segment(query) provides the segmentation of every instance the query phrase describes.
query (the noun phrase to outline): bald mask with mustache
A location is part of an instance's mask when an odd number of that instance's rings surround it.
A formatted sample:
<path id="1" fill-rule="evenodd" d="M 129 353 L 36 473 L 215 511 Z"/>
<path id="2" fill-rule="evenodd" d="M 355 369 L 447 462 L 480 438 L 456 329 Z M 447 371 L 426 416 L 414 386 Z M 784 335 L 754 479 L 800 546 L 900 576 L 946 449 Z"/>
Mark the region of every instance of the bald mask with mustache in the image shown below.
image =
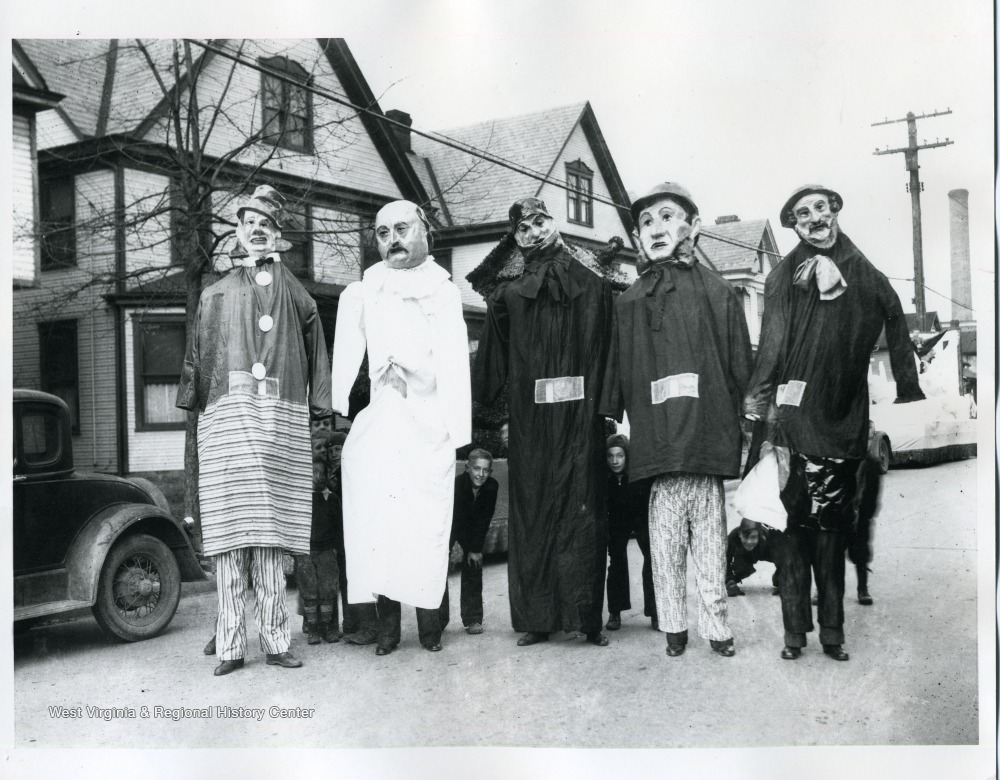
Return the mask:
<path id="1" fill-rule="evenodd" d="M 388 267 L 394 269 L 414 268 L 424 262 L 429 250 L 426 224 L 421 220 L 417 205 L 407 201 L 395 201 L 382 208 L 376 216 L 375 233 L 380 255 Z"/>

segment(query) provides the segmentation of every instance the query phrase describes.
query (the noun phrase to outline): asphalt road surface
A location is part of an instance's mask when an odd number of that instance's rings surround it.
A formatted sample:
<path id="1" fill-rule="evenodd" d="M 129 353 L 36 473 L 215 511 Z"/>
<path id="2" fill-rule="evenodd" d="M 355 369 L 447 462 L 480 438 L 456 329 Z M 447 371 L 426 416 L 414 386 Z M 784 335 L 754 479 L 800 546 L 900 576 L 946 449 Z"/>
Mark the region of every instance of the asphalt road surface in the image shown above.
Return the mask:
<path id="1" fill-rule="evenodd" d="M 15 744 L 19 747 L 396 747 L 401 746 L 704 747 L 850 745 L 969 745 L 978 743 L 976 525 L 976 459 L 931 467 L 893 470 L 885 478 L 882 510 L 876 522 L 871 607 L 856 604 L 853 568 L 848 567 L 846 608 L 847 664 L 823 656 L 815 632 L 799 661 L 781 661 L 782 635 L 779 598 L 771 595 L 769 563 L 742 584 L 747 596 L 728 600 L 738 655 L 728 660 L 712 653 L 692 622 L 689 650 L 678 659 L 665 656 L 665 640 L 641 614 L 640 553 L 631 542 L 632 609 L 606 649 L 558 633 L 550 643 L 519 649 L 509 623 L 505 561 L 489 561 L 484 572 L 485 634 L 466 636 L 458 616 L 459 577 L 451 575 L 452 621 L 443 637 L 444 651 L 428 654 L 418 643 L 413 609 L 404 606 L 403 641 L 396 653 L 375 657 L 373 646 L 307 645 L 295 618 L 292 649 L 305 663 L 297 671 L 265 666 L 253 626 L 246 668 L 223 678 L 211 675 L 217 660 L 201 653 L 213 631 L 217 600 L 213 589 L 188 590 L 168 631 L 154 640 L 128 645 L 108 642 L 90 617 L 32 629 L 15 641 Z M 689 615 L 695 620 L 693 574 L 689 565 Z M 81 717 L 58 716 L 60 707 Z"/>

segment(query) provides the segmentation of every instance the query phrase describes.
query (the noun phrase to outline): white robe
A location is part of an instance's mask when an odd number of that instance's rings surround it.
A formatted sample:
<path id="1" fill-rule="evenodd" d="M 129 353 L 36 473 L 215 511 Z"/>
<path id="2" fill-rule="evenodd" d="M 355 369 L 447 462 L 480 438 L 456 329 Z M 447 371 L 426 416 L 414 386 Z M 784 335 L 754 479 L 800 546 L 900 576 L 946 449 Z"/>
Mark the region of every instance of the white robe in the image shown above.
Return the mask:
<path id="1" fill-rule="evenodd" d="M 332 365 L 332 407 L 343 415 L 348 412 L 348 397 L 367 347 L 372 391 L 370 405 L 357 415 L 342 451 L 344 528 L 349 603 L 371 601 L 376 594 L 421 608 L 438 608 L 446 585 L 454 487 L 455 450 L 471 441 L 471 404 L 467 331 L 462 314 L 461 295 L 447 273 L 430 258 L 413 269 L 391 269 L 381 262 L 366 270 L 362 281 L 350 284 L 340 297 Z M 406 384 L 406 398 L 388 382 L 391 371 Z"/>

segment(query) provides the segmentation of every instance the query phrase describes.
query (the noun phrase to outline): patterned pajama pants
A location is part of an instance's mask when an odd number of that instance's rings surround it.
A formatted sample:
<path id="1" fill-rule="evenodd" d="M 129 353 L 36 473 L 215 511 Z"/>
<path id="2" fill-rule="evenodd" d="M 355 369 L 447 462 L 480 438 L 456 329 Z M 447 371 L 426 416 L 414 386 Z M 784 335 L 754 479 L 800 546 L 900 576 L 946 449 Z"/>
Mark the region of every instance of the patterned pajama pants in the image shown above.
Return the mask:
<path id="1" fill-rule="evenodd" d="M 255 613 L 261 648 L 265 653 L 274 654 L 288 651 L 290 644 L 290 635 L 285 597 L 285 581 L 282 563 L 282 549 L 275 547 L 245 547 L 216 555 L 217 592 L 219 604 L 217 628 L 217 652 L 220 660 L 236 660 L 244 657 L 246 652 L 245 599 L 249 575 L 255 598 Z"/>
<path id="2" fill-rule="evenodd" d="M 691 551 L 699 597 L 698 634 L 711 641 L 726 642 L 733 638 L 728 625 L 725 581 L 727 536 L 723 479 L 717 476 L 685 473 L 670 473 L 655 479 L 650 495 L 649 522 L 650 547 L 657 614 L 660 629 L 670 634 L 682 634 L 686 642 L 687 620 L 686 592 L 687 576 L 687 552 Z"/>

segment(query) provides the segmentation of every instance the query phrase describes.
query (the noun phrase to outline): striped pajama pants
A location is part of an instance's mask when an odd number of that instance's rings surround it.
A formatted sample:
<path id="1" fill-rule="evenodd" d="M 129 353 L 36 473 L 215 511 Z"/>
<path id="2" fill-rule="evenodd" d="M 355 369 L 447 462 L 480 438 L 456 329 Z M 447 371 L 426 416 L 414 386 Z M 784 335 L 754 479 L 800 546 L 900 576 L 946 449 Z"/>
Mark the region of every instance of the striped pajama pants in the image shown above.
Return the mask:
<path id="1" fill-rule="evenodd" d="M 687 632 L 687 553 L 690 548 L 695 570 L 695 579 L 699 597 L 698 633 L 707 640 L 722 641 L 733 639 L 728 625 L 725 580 L 727 535 L 723 479 L 719 476 L 684 473 L 668 473 L 656 479 L 651 489 L 649 511 L 649 537 L 657 614 L 660 630 L 672 635 Z"/>
<path id="2" fill-rule="evenodd" d="M 217 651 L 220 660 L 235 660 L 245 657 L 247 644 L 245 618 L 245 599 L 249 576 L 255 598 L 255 613 L 261 648 L 265 653 L 274 654 L 288 651 L 290 644 L 290 634 L 285 596 L 285 579 L 282 564 L 283 550 L 278 547 L 244 547 L 215 555 L 218 600 Z"/>

